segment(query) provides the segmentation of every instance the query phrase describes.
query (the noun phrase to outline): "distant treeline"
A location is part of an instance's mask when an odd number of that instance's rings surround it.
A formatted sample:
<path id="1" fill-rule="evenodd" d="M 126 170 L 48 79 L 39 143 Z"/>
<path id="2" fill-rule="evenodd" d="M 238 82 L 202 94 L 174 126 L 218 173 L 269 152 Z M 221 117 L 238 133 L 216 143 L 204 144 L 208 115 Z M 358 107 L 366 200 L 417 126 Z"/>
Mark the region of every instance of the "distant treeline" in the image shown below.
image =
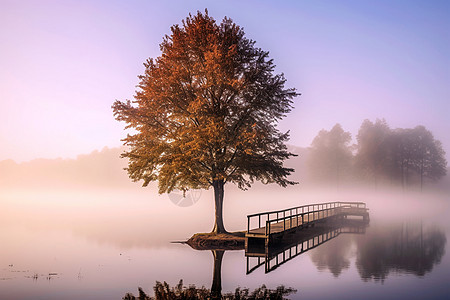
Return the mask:
<path id="1" fill-rule="evenodd" d="M 422 126 L 418 126 L 412 129 L 391 129 L 384 120 L 378 120 L 374 123 L 367 120 L 362 124 L 356 138 L 357 144 L 352 144 L 351 134 L 337 124 L 330 131 L 324 130 L 320 131 L 308 149 L 290 145 L 288 150 L 299 155 L 286 161 L 286 165 L 295 169 L 291 179 L 299 182 L 303 186 L 313 183 L 321 183 L 334 187 L 358 183 L 366 183 L 377 185 L 384 183 L 406 187 L 415 186 L 419 187 L 428 181 L 435 181 L 446 175 L 446 166 L 445 153 L 440 142 L 433 137 L 432 133 Z M 124 188 L 141 189 L 141 183 L 132 183 L 124 169 L 127 165 L 127 159 L 119 158 L 124 148 L 105 148 L 103 150 L 81 155 L 74 159 L 37 159 L 29 162 L 17 163 L 11 160 L 0 161 L 0 188 L 65 188 L 69 187 L 112 188 Z"/>
<path id="2" fill-rule="evenodd" d="M 416 185 L 422 187 L 426 180 L 435 182 L 447 174 L 447 162 L 445 158 L 445 152 L 440 141 L 434 138 L 432 133 L 423 126 L 417 126 L 413 128 L 403 128 L 391 129 L 385 120 L 378 120 L 374 123 L 366 119 L 362 124 L 356 137 L 357 144 L 351 144 L 351 134 L 343 130 L 340 124 L 336 124 L 330 131 L 321 130 L 313 141 L 309 150 L 307 162 L 308 174 L 310 178 L 317 182 L 332 184 L 338 186 L 346 182 L 366 182 L 377 185 L 381 183 L 400 185 L 404 188 L 408 186 Z"/>
<path id="3" fill-rule="evenodd" d="M 105 148 L 100 151 L 94 151 L 89 154 L 80 155 L 75 159 L 36 159 L 28 162 L 18 163 L 11 160 L 0 161 L 0 188 L 6 187 L 23 188 L 64 188 L 73 187 L 78 188 L 82 187 L 101 188 L 138 188 L 142 185 L 131 182 L 123 169 L 126 167 L 127 161 L 119 157 L 124 148 Z"/>

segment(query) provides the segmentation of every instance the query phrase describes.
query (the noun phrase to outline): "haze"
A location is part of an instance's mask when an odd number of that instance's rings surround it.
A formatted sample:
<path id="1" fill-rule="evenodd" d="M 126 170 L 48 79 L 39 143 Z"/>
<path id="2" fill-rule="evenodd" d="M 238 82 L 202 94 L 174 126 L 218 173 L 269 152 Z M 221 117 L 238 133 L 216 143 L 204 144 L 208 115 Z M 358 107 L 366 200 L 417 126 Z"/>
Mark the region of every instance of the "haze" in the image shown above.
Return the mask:
<path id="1" fill-rule="evenodd" d="M 210 15 L 219 20 L 226 16 L 231 17 L 259 47 L 270 52 L 279 72 L 284 72 L 290 87 L 296 87 L 302 95 L 294 102 L 295 109 L 280 125 L 282 130 L 291 130 L 291 145 L 308 147 L 319 130 L 331 128 L 337 122 L 354 136 L 364 119 L 385 118 L 393 128 L 424 125 L 442 142 L 445 150 L 450 144 L 449 127 L 448 123 L 450 67 L 449 3 L 445 1 L 379 1 L 375 3 L 355 1 L 323 1 L 319 3 L 312 1 L 229 1 L 225 2 L 189 1 L 154 2 L 142 1 L 4 1 L 0 2 L 0 36 L 1 44 L 0 69 L 0 160 L 12 159 L 18 162 L 41 158 L 71 158 L 105 147 L 119 147 L 125 134 L 121 125 L 112 118 L 111 104 L 114 100 L 132 99 L 145 59 L 159 55 L 159 44 L 171 25 L 179 23 L 189 13 L 208 8 Z"/>

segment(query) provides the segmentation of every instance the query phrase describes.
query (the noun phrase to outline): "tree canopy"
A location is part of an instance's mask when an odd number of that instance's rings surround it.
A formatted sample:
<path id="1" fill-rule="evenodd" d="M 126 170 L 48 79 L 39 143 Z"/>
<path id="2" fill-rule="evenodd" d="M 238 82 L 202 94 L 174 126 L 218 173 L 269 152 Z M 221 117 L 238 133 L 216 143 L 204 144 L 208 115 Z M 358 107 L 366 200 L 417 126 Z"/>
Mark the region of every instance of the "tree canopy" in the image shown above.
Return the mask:
<path id="1" fill-rule="evenodd" d="M 275 66 L 268 53 L 255 46 L 255 42 L 246 38 L 243 29 L 226 17 L 219 25 L 207 12 L 189 16 L 179 25 L 172 26 L 170 35 L 165 36 L 160 46 L 161 56 L 148 59 L 145 64 L 145 73 L 139 77 L 140 83 L 133 101 L 116 101 L 113 105 L 114 114 L 117 120 L 126 122 L 127 127 L 136 130 L 123 140 L 130 150 L 122 154 L 129 159 L 128 174 L 135 181 L 143 180 L 144 187 L 152 181 L 159 181 L 159 193 L 196 188 L 209 189 L 212 185 L 216 192 L 216 197 L 223 198 L 223 185 L 228 182 L 234 183 L 244 190 L 257 180 L 266 183 L 276 183 L 282 186 L 294 184 L 286 178 L 294 169 L 283 167 L 283 161 L 292 156 L 285 145 L 289 135 L 278 130 L 276 124 L 292 109 L 292 100 L 297 94 L 295 89 L 285 88 L 286 80 L 282 74 L 274 74 Z"/>

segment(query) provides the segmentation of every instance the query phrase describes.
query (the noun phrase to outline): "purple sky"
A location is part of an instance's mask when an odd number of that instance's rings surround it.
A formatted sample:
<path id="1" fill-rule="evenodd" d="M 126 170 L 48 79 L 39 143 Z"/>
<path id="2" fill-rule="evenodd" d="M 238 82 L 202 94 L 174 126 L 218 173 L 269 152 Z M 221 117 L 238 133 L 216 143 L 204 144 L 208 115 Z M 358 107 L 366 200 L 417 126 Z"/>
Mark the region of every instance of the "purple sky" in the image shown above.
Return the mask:
<path id="1" fill-rule="evenodd" d="M 450 11 L 450 1 L 78 1 L 0 1 L 0 160 L 11 158 L 19 162 L 37 158 L 71 157 L 107 146 L 114 147 L 121 145 L 120 139 L 124 137 L 123 125 L 114 120 L 110 106 L 115 99 L 123 100 L 132 98 L 145 58 L 158 56 L 163 35 L 169 33 L 170 26 L 179 22 L 189 14 L 208 8 L 209 14 L 219 21 L 226 15 L 244 28 L 248 38 L 255 40 L 257 46 L 269 51 L 277 67 L 277 72 L 284 72 L 290 87 L 296 87 L 302 95 L 296 99 L 294 111 L 281 123 L 280 128 L 291 131 L 291 145 L 308 146 L 321 128 L 329 129 L 338 122 L 355 136 L 363 119 L 385 118 L 393 128 L 425 125 L 443 144 L 446 151 L 450 152 Z"/>

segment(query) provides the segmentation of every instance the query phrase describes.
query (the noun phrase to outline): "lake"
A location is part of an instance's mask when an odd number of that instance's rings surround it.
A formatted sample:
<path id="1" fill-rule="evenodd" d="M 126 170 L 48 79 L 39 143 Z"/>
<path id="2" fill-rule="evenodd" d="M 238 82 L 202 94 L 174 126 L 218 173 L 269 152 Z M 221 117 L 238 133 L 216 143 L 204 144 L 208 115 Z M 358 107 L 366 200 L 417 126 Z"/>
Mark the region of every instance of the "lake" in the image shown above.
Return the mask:
<path id="1" fill-rule="evenodd" d="M 268 271 L 263 261 L 259 267 L 257 258 L 245 256 L 245 250 L 225 251 L 219 255 L 209 250 L 194 250 L 187 245 L 173 242 L 187 240 L 193 233 L 210 231 L 213 223 L 213 204 L 211 191 L 202 192 L 199 202 L 187 207 L 176 205 L 165 195 L 158 196 L 152 189 L 105 191 L 76 189 L 55 191 L 3 191 L 0 195 L 0 299 L 122 299 L 127 292 L 138 296 L 138 286 L 152 297 L 155 281 L 166 282 L 171 286 L 177 285 L 181 278 L 186 286 L 211 288 L 213 281 L 219 279 L 223 293 L 232 292 L 238 287 L 253 290 L 264 285 L 273 290 L 281 285 L 295 289 L 287 298 L 296 299 L 441 299 L 450 294 L 450 256 L 447 251 L 450 228 L 448 195 L 436 194 L 373 191 L 333 192 L 304 191 L 300 188 L 288 189 L 260 187 L 244 192 L 231 188 L 225 192 L 225 225 L 229 231 L 246 230 L 246 214 L 319 202 L 340 201 L 364 201 L 370 210 L 370 224 L 357 232 L 344 228 L 323 228 L 322 234 L 334 230 L 334 235 L 329 234 L 309 250 L 294 256 L 295 242 L 278 254 L 280 264 Z M 212 271 L 220 266 L 220 275 Z"/>

